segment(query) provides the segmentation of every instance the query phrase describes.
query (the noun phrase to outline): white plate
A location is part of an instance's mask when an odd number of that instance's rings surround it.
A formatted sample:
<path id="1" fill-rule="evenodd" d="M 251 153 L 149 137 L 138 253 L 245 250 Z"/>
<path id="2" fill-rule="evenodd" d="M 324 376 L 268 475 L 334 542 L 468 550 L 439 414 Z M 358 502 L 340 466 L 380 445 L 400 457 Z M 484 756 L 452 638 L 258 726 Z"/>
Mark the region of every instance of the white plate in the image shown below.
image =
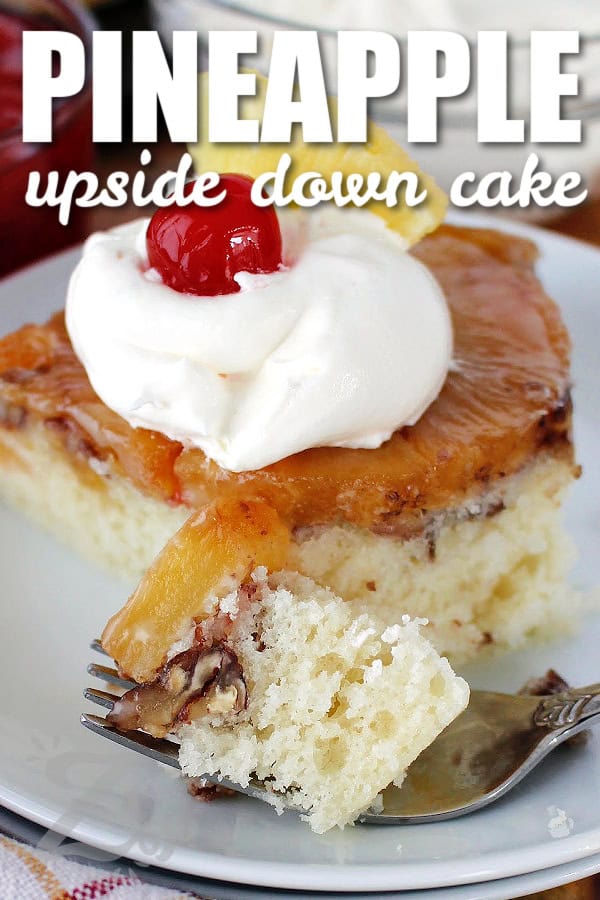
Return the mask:
<path id="1" fill-rule="evenodd" d="M 241 883 L 308 890 L 373 891 L 445 887 L 510 877 L 570 863 L 573 877 L 580 871 L 574 861 L 600 853 L 600 733 L 586 748 L 559 751 L 508 798 L 489 809 L 458 821 L 415 827 L 358 827 L 317 837 L 291 813 L 278 818 L 270 807 L 242 798 L 205 806 L 190 799 L 171 771 L 92 736 L 77 723 L 90 653 L 86 645 L 125 596 L 125 587 L 87 565 L 8 510 L 0 509 L 0 529 L 3 593 L 0 615 L 0 676 L 4 691 L 0 729 L 0 803 L 44 826 L 115 854 L 181 872 Z M 578 447 L 586 475 L 574 489 L 569 508 L 569 522 L 583 556 L 573 575 L 577 584 L 585 588 L 599 583 L 600 409 L 598 342 L 600 338 L 600 252 L 548 233 L 502 224 L 503 228 L 533 235 L 543 250 L 540 272 L 551 293 L 560 301 L 574 340 Z M 576 685 L 599 680 L 600 619 L 589 620 L 579 637 L 503 659 L 473 672 L 473 685 L 511 690 L 552 664 Z M 0 333 L 30 318 L 41 319 L 62 303 L 66 280 L 77 253 L 66 253 L 0 284 Z M 564 836 L 552 836 L 549 824 L 554 808 L 564 809 L 572 824 Z M 484 225 L 486 219 L 472 217 L 460 220 Z M 484 897 L 480 887 L 468 896 Z"/>
<path id="2" fill-rule="evenodd" d="M 140 866 L 128 860 L 102 859 L 98 850 L 80 842 L 72 842 L 0 807 L 0 831 L 22 841 L 79 862 L 87 862 L 112 873 L 130 872 L 137 875 L 143 882 L 191 892 L 215 900 L 296 900 L 310 900 L 316 896 L 321 900 L 410 900 L 504 900 L 508 898 L 523 897 L 531 893 L 568 883 L 600 872 L 600 854 L 533 873 L 481 883 L 426 890 L 376 893 L 294 891 L 205 879 L 150 866 Z"/>

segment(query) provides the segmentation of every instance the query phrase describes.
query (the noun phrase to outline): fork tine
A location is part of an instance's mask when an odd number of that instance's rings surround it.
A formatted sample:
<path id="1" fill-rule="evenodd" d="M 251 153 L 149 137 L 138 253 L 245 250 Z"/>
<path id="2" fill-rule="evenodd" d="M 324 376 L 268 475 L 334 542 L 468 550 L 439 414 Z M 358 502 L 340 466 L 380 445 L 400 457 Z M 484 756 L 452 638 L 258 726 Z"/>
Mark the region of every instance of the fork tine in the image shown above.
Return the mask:
<path id="1" fill-rule="evenodd" d="M 136 730 L 124 731 L 118 729 L 101 716 L 83 713 L 80 717 L 81 724 L 92 732 L 118 744 L 181 771 L 179 760 L 179 744 L 167 739 L 155 738 L 145 732 Z M 262 799 L 269 790 L 264 784 L 254 781 L 243 787 L 216 775 L 202 776 L 199 780 L 227 788 L 249 797 Z M 87 668 L 88 674 L 113 685 L 127 689 L 135 687 L 137 683 L 121 676 L 115 668 L 98 663 L 90 663 Z M 84 692 L 85 698 L 107 709 L 111 709 L 120 696 L 110 692 L 88 687 Z M 109 654 L 104 650 L 99 639 L 94 639 L 90 645 L 91 649 L 109 658 Z"/>
<path id="2" fill-rule="evenodd" d="M 80 721 L 87 728 L 94 732 L 127 748 L 138 752 L 162 763 L 180 769 L 178 758 L 179 745 L 165 739 L 155 738 L 140 731 L 120 731 L 108 723 L 104 718 L 89 714 L 82 714 Z"/>
<path id="3" fill-rule="evenodd" d="M 107 709 L 112 710 L 115 702 L 121 698 L 117 695 L 100 690 L 88 688 L 84 692 L 84 697 L 89 700 Z"/>
<path id="4" fill-rule="evenodd" d="M 136 685 L 133 681 L 126 679 L 120 676 L 118 671 L 114 668 L 95 663 L 88 664 L 87 670 L 88 674 L 103 680 L 125 688 L 132 688 Z"/>
<path id="5" fill-rule="evenodd" d="M 92 650 L 102 654 L 103 655 L 108 656 L 107 651 L 103 647 L 100 639 L 95 639 L 90 643 L 90 647 Z"/>
<path id="6" fill-rule="evenodd" d="M 179 750 L 179 744 L 165 739 L 155 738 L 141 731 L 122 731 L 113 726 L 102 717 L 91 714 L 82 714 L 80 718 L 81 724 L 93 732 L 122 746 L 177 769 L 181 769 L 178 758 Z M 269 789 L 263 784 L 253 780 L 247 785 L 243 787 L 217 775 L 196 776 L 196 779 L 227 788 L 252 798 L 264 800 L 265 793 L 270 793 Z"/>

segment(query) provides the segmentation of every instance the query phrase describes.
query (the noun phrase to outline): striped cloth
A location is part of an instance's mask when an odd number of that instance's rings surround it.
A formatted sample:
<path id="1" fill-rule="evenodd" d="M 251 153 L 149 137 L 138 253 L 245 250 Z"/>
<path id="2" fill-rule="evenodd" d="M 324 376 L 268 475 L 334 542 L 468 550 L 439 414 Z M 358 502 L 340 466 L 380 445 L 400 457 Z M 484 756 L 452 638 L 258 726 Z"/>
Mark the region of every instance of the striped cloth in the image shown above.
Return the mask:
<path id="1" fill-rule="evenodd" d="M 106 897 L 112 900 L 182 900 L 200 896 L 192 893 L 183 893 L 144 883 L 136 874 L 119 874 L 70 861 L 61 856 L 27 846 L 10 838 L 0 835 L 0 899 L 5 900 L 94 900 Z"/>

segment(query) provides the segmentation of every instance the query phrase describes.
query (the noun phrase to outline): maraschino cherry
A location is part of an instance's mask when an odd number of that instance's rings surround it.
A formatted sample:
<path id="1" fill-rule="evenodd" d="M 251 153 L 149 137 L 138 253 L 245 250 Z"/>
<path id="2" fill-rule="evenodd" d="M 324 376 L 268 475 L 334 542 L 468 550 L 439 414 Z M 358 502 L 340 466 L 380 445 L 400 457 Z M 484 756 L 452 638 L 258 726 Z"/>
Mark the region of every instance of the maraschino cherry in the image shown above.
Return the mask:
<path id="1" fill-rule="evenodd" d="M 267 273 L 276 271 L 282 262 L 282 238 L 276 213 L 273 207 L 257 207 L 251 200 L 252 179 L 238 174 L 221 175 L 219 186 L 213 190 L 215 195 L 225 188 L 226 196 L 217 206 L 201 207 L 194 204 L 184 207 L 173 205 L 157 211 L 152 218 L 147 231 L 146 240 L 149 264 L 159 272 L 164 283 L 179 292 L 197 295 L 213 296 L 238 292 L 240 288 L 233 277 L 240 272 Z M 188 184 L 185 190 L 187 196 L 193 189 L 193 184 Z"/>

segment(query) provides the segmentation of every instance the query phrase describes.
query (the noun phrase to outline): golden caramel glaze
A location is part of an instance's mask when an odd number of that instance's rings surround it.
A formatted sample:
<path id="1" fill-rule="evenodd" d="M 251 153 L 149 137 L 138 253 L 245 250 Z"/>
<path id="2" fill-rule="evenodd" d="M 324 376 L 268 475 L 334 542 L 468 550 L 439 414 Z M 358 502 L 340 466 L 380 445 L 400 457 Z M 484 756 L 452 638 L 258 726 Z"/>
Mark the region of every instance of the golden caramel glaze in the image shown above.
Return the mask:
<path id="1" fill-rule="evenodd" d="M 291 528 L 300 528 L 345 521 L 384 533 L 408 536 L 421 532 L 439 513 L 459 509 L 465 501 L 481 496 L 543 452 L 570 454 L 569 339 L 557 308 L 544 292 L 533 271 L 537 252 L 532 242 L 491 231 L 443 226 L 411 250 L 436 276 L 448 298 L 455 334 L 454 363 L 439 397 L 414 426 L 403 428 L 377 450 L 326 448 L 310 449 L 255 472 L 229 473 L 207 459 L 200 450 L 189 450 L 157 433 L 131 427 L 96 397 L 67 337 L 61 313 L 44 326 L 28 325 L 0 341 L 0 421 L 7 427 L 22 427 L 29 414 L 42 418 L 75 458 L 104 460 L 112 471 L 128 476 L 140 490 L 168 501 L 195 507 L 213 499 L 234 495 L 267 499 Z"/>
<path id="2" fill-rule="evenodd" d="M 59 439 L 75 463 L 80 462 L 87 466 L 91 459 L 119 474 L 129 477 L 142 491 L 169 501 L 180 502 L 179 484 L 174 472 L 174 463 L 182 448 L 179 444 L 155 432 L 131 428 L 126 421 L 107 407 L 95 394 L 83 368 L 73 351 L 65 326 L 63 312 L 58 312 L 44 325 L 27 325 L 0 340 L 0 424 L 14 429 L 17 421 L 22 428 L 30 416 L 41 419 L 49 431 Z"/>

